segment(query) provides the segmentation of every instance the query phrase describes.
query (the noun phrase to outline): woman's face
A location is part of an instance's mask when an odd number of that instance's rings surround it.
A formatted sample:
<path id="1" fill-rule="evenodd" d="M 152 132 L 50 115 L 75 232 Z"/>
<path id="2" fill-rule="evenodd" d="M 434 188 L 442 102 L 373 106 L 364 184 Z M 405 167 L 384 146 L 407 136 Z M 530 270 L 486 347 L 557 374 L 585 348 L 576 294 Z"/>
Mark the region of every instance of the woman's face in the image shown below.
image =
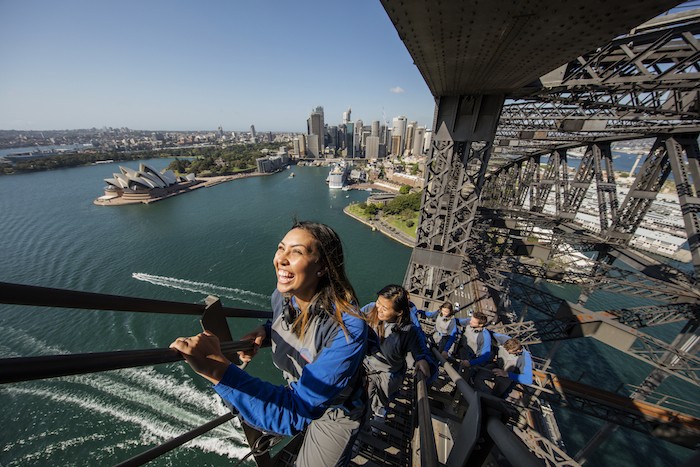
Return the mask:
<path id="1" fill-rule="evenodd" d="M 450 315 L 451 314 L 451 310 L 449 308 L 445 307 L 444 307 L 440 309 L 442 316 L 446 317 Z"/>
<path id="2" fill-rule="evenodd" d="M 273 260 L 274 265 L 277 276 L 277 289 L 282 293 L 289 293 L 300 299 L 308 302 L 316 294 L 320 279 L 326 272 L 321 265 L 317 246 L 319 242 L 306 230 L 296 228 L 289 231 L 279 244 Z"/>
<path id="3" fill-rule="evenodd" d="M 382 296 L 378 296 L 375 306 L 377 307 L 378 315 L 378 319 L 383 322 L 396 322 L 401 315 L 401 313 L 396 311 L 393 307 L 393 301 Z"/>

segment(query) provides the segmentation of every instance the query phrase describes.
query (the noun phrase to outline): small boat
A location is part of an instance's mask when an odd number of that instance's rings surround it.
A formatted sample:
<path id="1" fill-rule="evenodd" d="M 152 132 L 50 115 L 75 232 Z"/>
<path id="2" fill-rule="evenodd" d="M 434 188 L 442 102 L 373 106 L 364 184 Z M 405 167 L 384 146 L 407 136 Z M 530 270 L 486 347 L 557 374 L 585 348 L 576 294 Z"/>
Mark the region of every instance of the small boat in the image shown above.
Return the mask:
<path id="1" fill-rule="evenodd" d="M 291 172 L 289 176 L 289 178 L 293 178 L 295 176 L 294 172 Z"/>

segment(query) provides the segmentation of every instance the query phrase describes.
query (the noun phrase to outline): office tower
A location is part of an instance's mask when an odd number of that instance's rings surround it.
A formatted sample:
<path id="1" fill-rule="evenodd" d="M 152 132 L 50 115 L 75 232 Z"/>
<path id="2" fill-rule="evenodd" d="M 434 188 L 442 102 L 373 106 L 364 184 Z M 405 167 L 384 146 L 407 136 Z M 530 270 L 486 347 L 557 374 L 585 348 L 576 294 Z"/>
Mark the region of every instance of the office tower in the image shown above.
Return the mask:
<path id="1" fill-rule="evenodd" d="M 222 138 L 224 134 L 222 126 L 219 126 L 217 132 L 217 134 L 218 138 Z"/>
<path id="2" fill-rule="evenodd" d="M 380 156 L 380 149 L 379 136 L 366 136 L 366 144 L 365 155 L 368 160 L 377 160 Z"/>
<path id="3" fill-rule="evenodd" d="M 338 135 L 339 131 L 337 126 L 329 126 L 328 129 L 329 142 L 328 146 L 332 149 L 333 153 L 339 148 L 339 142 Z"/>
<path id="4" fill-rule="evenodd" d="M 424 142 L 423 149 L 424 153 L 429 153 L 431 149 L 433 132 L 432 133 L 432 129 L 426 129 L 425 131 L 424 138 Z"/>
<path id="5" fill-rule="evenodd" d="M 354 122 L 346 122 L 346 141 L 347 157 L 355 157 L 354 142 L 354 133 L 355 135 L 354 126 Z"/>
<path id="6" fill-rule="evenodd" d="M 345 124 L 349 123 L 351 120 L 351 107 L 350 109 L 349 107 L 347 111 L 343 113 L 343 119 L 342 123 Z"/>
<path id="7" fill-rule="evenodd" d="M 318 147 L 319 139 L 317 135 L 312 134 L 308 135 L 307 148 L 307 153 L 310 157 L 315 158 L 319 158 L 322 154 L 322 150 Z"/>
<path id="8" fill-rule="evenodd" d="M 355 124 L 354 133 L 355 157 L 362 157 L 362 143 L 363 121 L 358 119 Z"/>
<path id="9" fill-rule="evenodd" d="M 378 121 L 373 121 L 371 125 L 371 136 L 375 136 L 379 137 L 380 135 L 380 122 Z"/>
<path id="10" fill-rule="evenodd" d="M 382 124 L 379 130 L 380 144 L 382 144 L 386 145 L 387 143 L 387 133 L 388 129 L 386 125 Z"/>
<path id="11" fill-rule="evenodd" d="M 393 118 L 392 139 L 392 154 L 398 156 L 402 156 L 405 143 L 405 137 L 407 124 L 407 120 L 405 116 L 401 116 Z"/>
<path id="12" fill-rule="evenodd" d="M 324 114 L 322 106 L 318 106 L 312 111 L 307 123 L 309 139 L 308 143 L 309 151 L 313 157 L 318 157 L 322 154 L 325 134 Z M 315 137 L 316 141 L 312 144 L 312 135 Z"/>
<path id="13" fill-rule="evenodd" d="M 424 137 L 425 131 L 425 127 L 416 127 L 415 134 L 412 145 L 412 154 L 415 158 L 423 155 Z"/>
<path id="14" fill-rule="evenodd" d="M 299 137 L 294 137 L 292 140 L 293 147 L 292 150 L 292 156 L 300 157 L 300 148 Z"/>
<path id="15" fill-rule="evenodd" d="M 415 131 L 415 127 L 417 126 L 417 122 L 413 121 L 407 125 L 405 138 L 404 151 L 404 156 L 410 156 L 412 152 L 413 148 L 413 144 Z"/>
<path id="16" fill-rule="evenodd" d="M 298 136 L 299 144 L 299 151 L 300 157 L 306 157 L 307 155 L 306 135 L 301 134 Z"/>
<path id="17" fill-rule="evenodd" d="M 342 150 L 346 148 L 346 124 L 343 123 L 338 126 L 338 148 Z"/>
<path id="18" fill-rule="evenodd" d="M 394 135 L 392 131 L 391 143 L 392 153 L 395 156 L 399 156 L 400 158 L 401 153 L 400 149 L 402 145 L 402 137 L 399 135 Z"/>
<path id="19" fill-rule="evenodd" d="M 257 141 L 256 137 L 256 133 L 254 125 L 251 125 L 250 129 L 251 135 L 251 141 L 255 143 Z"/>

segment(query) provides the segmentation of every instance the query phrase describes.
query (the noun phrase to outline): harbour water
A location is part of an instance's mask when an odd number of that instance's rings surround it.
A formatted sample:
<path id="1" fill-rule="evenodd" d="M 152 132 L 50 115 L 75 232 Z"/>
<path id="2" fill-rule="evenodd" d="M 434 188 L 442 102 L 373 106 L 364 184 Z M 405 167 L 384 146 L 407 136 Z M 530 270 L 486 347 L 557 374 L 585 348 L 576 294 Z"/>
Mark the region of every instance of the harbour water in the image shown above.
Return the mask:
<path id="1" fill-rule="evenodd" d="M 276 284 L 271 260 L 277 245 L 295 217 L 321 221 L 332 225 L 343 239 L 349 276 L 363 304 L 385 283 L 402 281 L 411 250 L 344 216 L 342 209 L 352 201 L 363 201 L 369 193 L 330 191 L 324 181 L 328 168 L 296 168 L 294 179 L 286 173 L 233 181 L 152 204 L 114 207 L 93 206 L 92 200 L 103 191 L 104 179 L 117 170 L 118 163 L 0 177 L 0 281 L 198 303 L 210 294 L 219 296 L 225 306 L 269 310 L 269 295 Z M 0 386 L 1 421 L 0 465 L 111 465 L 210 420 L 225 411 L 208 384 L 180 363 L 153 367 Z M 1 357 L 167 347 L 174 338 L 199 332 L 198 318 L 112 312 L 95 312 L 0 305 Z M 213 465 L 239 458 L 246 454 L 239 431 L 227 425 L 155 462 L 154 465 Z M 280 373 L 270 368 L 269 360 L 264 353 L 247 368 L 253 374 L 282 384 Z M 234 336 L 240 336 L 255 325 L 251 320 L 228 320 Z M 147 161 L 159 170 L 169 164 L 167 158 Z M 138 161 L 121 164 L 137 168 Z"/>
<path id="2" fill-rule="evenodd" d="M 295 217 L 322 221 L 334 227 L 344 241 L 348 273 L 362 303 L 372 300 L 376 291 L 388 282 L 401 283 L 411 251 L 343 214 L 342 209 L 351 202 L 365 200 L 368 192 L 329 190 L 325 182 L 327 167 L 296 167 L 293 179 L 286 173 L 233 181 L 149 205 L 106 207 L 92 205 L 92 200 L 102 192 L 103 180 L 117 170 L 117 163 L 0 177 L 0 281 L 160 299 L 201 303 L 207 295 L 218 295 L 226 306 L 266 310 L 275 281 L 272 265 L 273 251 Z M 217 417 L 225 410 L 206 382 L 181 363 L 0 386 L 1 415 L 0 465 L 111 465 Z M 0 358 L 39 355 L 166 347 L 175 337 L 199 332 L 198 318 L 114 312 L 94 312 L 0 305 Z M 642 379 L 650 369 L 605 347 L 566 342 L 558 354 L 554 370 L 574 378 L 587 371 L 600 386 Z M 675 465 L 689 455 L 689 451 L 621 429 L 591 458 L 591 465 Z M 152 465 L 218 465 L 231 463 L 247 453 L 239 429 L 227 424 L 155 461 Z M 571 452 L 581 446 L 601 422 L 562 412 L 562 430 Z M 277 383 L 283 382 L 264 351 L 248 368 L 251 373 Z M 228 320 L 235 338 L 255 326 L 254 320 Z M 158 169 L 166 167 L 168 159 L 145 161 Z M 682 395 L 694 389 L 682 385 L 676 389 L 670 381 L 671 389 Z M 653 331 L 671 337 L 678 326 Z M 592 297 L 609 307 L 609 297 Z M 543 356 L 547 348 L 538 346 L 533 352 Z M 121 164 L 137 168 L 138 161 Z"/>

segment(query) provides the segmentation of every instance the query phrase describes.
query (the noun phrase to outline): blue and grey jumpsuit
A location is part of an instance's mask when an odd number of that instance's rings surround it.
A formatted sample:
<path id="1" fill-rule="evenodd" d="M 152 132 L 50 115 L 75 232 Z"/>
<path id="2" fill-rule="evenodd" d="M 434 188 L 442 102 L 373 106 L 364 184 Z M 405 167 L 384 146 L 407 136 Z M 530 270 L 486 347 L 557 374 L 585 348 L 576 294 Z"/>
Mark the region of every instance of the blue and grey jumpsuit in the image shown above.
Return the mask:
<path id="1" fill-rule="evenodd" d="M 406 357 L 410 351 L 413 361 L 426 360 L 431 368 L 431 372 L 435 372 L 437 367 L 429 357 L 429 353 L 424 340 L 421 340 L 421 330 L 411 322 L 401 325 L 394 323 L 384 323 L 384 338 L 380 339 L 375 330 L 369 329 L 367 353 L 364 364 L 368 380 L 368 394 L 373 414 L 383 416 L 390 401 L 398 391 L 406 373 L 407 365 Z M 363 307 L 361 311 L 366 315 L 375 307 L 375 301 Z"/>
<path id="2" fill-rule="evenodd" d="M 273 362 L 283 373 L 289 385 L 277 386 L 254 377 L 234 365 L 230 366 L 221 381 L 213 387 L 221 397 L 233 405 L 248 424 L 263 431 L 292 435 L 306 430 L 304 440 L 297 458 L 297 466 L 323 465 L 347 465 L 351 456 L 351 448 L 363 420 L 366 406 L 366 394 L 362 363 L 366 352 L 367 326 L 361 318 L 345 313 L 342 320 L 348 333 L 319 306 L 310 305 L 309 325 L 303 339 L 299 339 L 285 320 L 283 311 L 285 306 L 293 306 L 298 309 L 294 300 L 287 301 L 277 289 L 271 296 L 273 319 L 264 325 L 268 340 L 264 345 L 272 345 Z"/>

